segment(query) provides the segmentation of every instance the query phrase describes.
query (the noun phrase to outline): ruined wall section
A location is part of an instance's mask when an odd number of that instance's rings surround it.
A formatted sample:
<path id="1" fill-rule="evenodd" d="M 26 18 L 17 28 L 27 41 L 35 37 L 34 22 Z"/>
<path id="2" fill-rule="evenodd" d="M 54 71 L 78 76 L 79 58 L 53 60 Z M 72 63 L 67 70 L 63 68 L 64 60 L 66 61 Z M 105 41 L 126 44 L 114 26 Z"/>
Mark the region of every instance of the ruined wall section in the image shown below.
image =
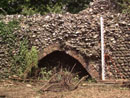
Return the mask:
<path id="1" fill-rule="evenodd" d="M 30 46 L 36 46 L 39 51 L 39 54 L 41 54 L 41 58 L 44 52 L 44 48 L 45 49 L 51 45 L 58 44 L 60 44 L 63 50 L 66 51 L 72 50 L 75 51 L 81 55 L 82 55 L 86 63 L 86 68 L 94 77 L 99 78 L 100 78 L 100 74 L 101 70 L 100 68 L 101 64 L 100 57 L 101 52 L 100 49 L 100 18 L 102 15 L 104 19 L 105 35 L 105 42 L 106 64 L 106 69 L 107 73 L 106 74 L 107 78 L 121 78 L 126 79 L 130 78 L 130 16 L 125 15 L 117 13 L 110 12 L 111 5 L 106 1 L 99 1 L 101 2 L 91 3 L 89 8 L 83 11 L 78 14 L 72 14 L 68 13 L 64 14 L 50 14 L 43 16 L 36 14 L 38 15 L 28 16 L 16 15 L 3 17 L 3 20 L 7 22 L 13 19 L 19 19 L 20 21 L 20 29 L 15 31 L 20 37 L 21 38 L 25 36 L 26 34 L 29 38 Z M 1 56 L 1 61 L 3 65 L 1 66 L 4 66 L 8 64 L 9 63 L 5 64 L 5 60 L 8 62 L 8 60 L 6 60 L 7 56 Z M 1 54 L 3 53 L 7 50 L 4 48 L 0 48 Z"/>

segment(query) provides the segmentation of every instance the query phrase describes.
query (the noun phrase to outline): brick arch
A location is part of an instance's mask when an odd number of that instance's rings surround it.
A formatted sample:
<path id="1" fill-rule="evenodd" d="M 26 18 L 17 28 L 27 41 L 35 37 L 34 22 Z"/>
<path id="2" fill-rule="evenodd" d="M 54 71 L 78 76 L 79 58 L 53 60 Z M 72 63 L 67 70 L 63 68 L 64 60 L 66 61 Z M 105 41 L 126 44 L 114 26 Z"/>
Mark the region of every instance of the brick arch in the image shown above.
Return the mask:
<path id="1" fill-rule="evenodd" d="M 87 60 L 86 61 L 87 57 L 86 59 L 80 54 L 75 51 L 70 49 L 66 49 L 59 44 L 52 44 L 54 45 L 50 45 L 42 50 L 42 51 L 39 52 L 39 60 L 40 60 L 50 54 L 56 51 L 64 51 L 64 52 L 72 57 L 78 61 L 80 62 L 78 63 L 82 63 L 81 64 L 91 76 L 91 77 L 96 79 L 97 80 L 101 79 L 100 78 L 100 77 L 99 73 L 95 70 L 97 69 L 94 69 L 92 65 L 90 65 L 86 62 Z"/>

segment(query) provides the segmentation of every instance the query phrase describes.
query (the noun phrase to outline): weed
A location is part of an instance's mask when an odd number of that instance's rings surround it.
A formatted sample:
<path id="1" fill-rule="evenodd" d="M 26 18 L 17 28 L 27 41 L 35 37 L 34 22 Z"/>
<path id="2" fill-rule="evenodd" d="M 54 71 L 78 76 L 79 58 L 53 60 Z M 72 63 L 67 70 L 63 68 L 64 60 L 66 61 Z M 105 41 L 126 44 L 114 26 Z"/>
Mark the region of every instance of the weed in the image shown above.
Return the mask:
<path id="1" fill-rule="evenodd" d="M 9 70 L 8 71 L 9 74 L 8 75 L 14 75 L 14 74 L 18 76 L 23 76 L 23 73 L 25 78 L 30 71 L 31 71 L 32 67 L 36 67 L 37 65 L 38 60 L 38 56 L 36 48 L 33 45 L 31 49 L 32 50 L 29 50 L 27 36 L 23 36 L 25 37 L 23 39 L 19 41 L 19 38 L 16 36 L 18 36 L 17 32 L 14 32 L 15 30 L 19 28 L 19 24 L 18 21 L 13 21 L 15 20 L 11 21 L 7 24 L 3 23 L 5 22 L 0 22 L 0 37 L 2 38 L 2 42 L 5 46 L 7 49 L 8 60 L 10 64 L 11 65 Z M 7 76 L 7 73 L 6 71 L 5 75 L 6 74 L 5 76 Z"/>
<path id="2" fill-rule="evenodd" d="M 48 72 L 46 67 L 42 67 L 44 68 L 41 68 L 40 75 L 41 76 L 37 78 L 39 78 L 40 81 L 40 79 L 44 80 L 48 80 L 52 75 L 52 71 L 50 69 Z"/>
<path id="3" fill-rule="evenodd" d="M 24 78 L 26 78 L 29 73 L 31 73 L 32 68 L 37 68 L 38 62 L 38 50 L 37 52 L 36 47 L 32 46 L 31 50 L 27 52 L 26 57 L 25 55 L 26 69 L 22 71 L 24 71 Z"/>
<path id="4" fill-rule="evenodd" d="M 96 80 L 94 78 L 90 78 L 86 81 L 89 83 L 96 83 Z"/>

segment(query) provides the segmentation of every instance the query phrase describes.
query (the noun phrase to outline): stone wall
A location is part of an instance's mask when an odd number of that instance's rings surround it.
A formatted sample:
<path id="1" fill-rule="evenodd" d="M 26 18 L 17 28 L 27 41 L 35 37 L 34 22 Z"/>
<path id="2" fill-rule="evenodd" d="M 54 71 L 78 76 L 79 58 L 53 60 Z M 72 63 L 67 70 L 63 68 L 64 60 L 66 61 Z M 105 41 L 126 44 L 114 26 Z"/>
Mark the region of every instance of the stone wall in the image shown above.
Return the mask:
<path id="1" fill-rule="evenodd" d="M 38 14 L 32 16 L 12 15 L 1 17 L 3 21 L 7 22 L 12 20 L 13 19 L 19 19 L 20 21 L 20 26 L 21 28 L 15 31 L 19 36 L 20 39 L 26 35 L 28 38 L 30 47 L 32 46 L 36 46 L 39 51 L 39 59 L 56 50 L 63 51 L 64 51 L 80 61 L 81 63 L 91 75 L 95 78 L 99 79 L 101 75 L 101 70 L 100 68 L 101 64 L 100 35 L 100 17 L 102 16 L 104 19 L 105 42 L 106 72 L 106 77 L 109 79 L 115 78 L 118 79 L 123 78 L 121 79 L 126 79 L 130 78 L 130 16 L 114 12 L 111 12 L 111 6 L 113 6 L 110 2 L 102 0 L 101 1 L 97 1 L 93 3 L 90 3 L 90 7 L 83 11 L 77 14 L 72 14 L 68 13 L 62 14 L 50 14 L 42 16 Z M 6 66 L 9 66 L 6 52 L 6 45 L 4 45 L 0 44 L 0 56 L 1 66 L 0 68 L 1 72 L 4 72 L 5 68 L 9 68 Z"/>

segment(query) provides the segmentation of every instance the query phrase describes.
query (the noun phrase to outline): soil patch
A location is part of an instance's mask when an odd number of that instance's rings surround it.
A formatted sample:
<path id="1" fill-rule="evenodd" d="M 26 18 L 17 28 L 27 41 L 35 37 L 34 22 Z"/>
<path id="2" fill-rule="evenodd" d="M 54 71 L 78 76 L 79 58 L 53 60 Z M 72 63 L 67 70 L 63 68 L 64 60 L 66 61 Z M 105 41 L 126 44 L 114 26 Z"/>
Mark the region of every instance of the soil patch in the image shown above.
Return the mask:
<path id="1" fill-rule="evenodd" d="M 31 82 L 25 83 L 19 82 L 8 80 L 7 80 L 5 81 L 0 82 L 0 98 L 130 98 L 130 89 L 125 87 L 121 87 L 116 85 L 107 85 L 91 83 L 85 82 L 80 85 L 76 90 L 70 91 L 53 92 L 52 91 L 44 92 L 38 92 L 38 89 L 46 83 L 40 82 Z"/>

